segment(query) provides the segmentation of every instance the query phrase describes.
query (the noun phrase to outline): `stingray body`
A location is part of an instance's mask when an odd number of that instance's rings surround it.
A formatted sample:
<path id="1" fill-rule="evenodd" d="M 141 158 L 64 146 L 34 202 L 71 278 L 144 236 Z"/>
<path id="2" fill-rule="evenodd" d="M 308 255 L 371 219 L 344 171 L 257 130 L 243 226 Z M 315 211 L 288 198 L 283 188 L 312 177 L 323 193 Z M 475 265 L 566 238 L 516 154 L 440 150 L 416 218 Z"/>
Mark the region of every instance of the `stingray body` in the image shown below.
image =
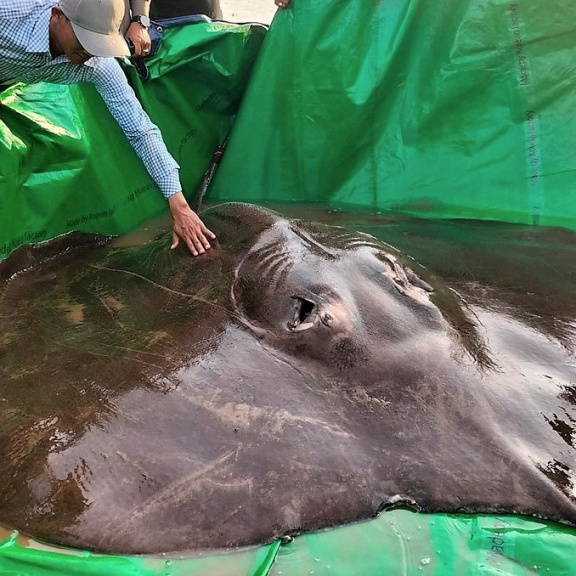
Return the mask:
<path id="1" fill-rule="evenodd" d="M 448 286 L 373 237 L 333 226 L 295 221 L 251 205 L 229 204 L 207 210 L 202 217 L 218 235 L 219 244 L 203 257 L 193 258 L 184 251 L 169 251 L 169 236 L 138 247 L 116 248 L 106 245 L 48 256 L 49 247 L 21 251 L 3 265 L 0 323 L 1 380 L 0 385 L 0 522 L 37 538 L 109 553 L 152 553 L 223 548 L 267 542 L 282 535 L 332 526 L 369 517 L 399 501 L 425 512 L 505 512 L 525 514 L 576 524 L 573 472 L 575 468 L 576 371 L 568 329 L 563 342 L 494 306 L 467 306 Z"/>

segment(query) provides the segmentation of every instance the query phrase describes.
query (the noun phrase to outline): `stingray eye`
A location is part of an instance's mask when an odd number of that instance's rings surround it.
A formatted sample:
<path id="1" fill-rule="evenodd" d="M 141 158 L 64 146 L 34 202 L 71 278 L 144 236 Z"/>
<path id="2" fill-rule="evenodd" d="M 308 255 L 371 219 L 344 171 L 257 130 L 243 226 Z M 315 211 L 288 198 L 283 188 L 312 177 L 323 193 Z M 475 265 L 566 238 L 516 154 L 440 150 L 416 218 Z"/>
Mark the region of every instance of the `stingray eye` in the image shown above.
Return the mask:
<path id="1" fill-rule="evenodd" d="M 318 308 L 316 303 L 304 298 L 293 296 L 294 302 L 294 307 L 292 320 L 288 324 L 288 328 L 293 331 L 302 331 L 313 327 L 317 323 L 318 317 Z"/>
<path id="2" fill-rule="evenodd" d="M 405 294 L 405 290 L 412 286 L 419 288 L 429 293 L 435 292 L 432 287 L 409 268 L 402 265 L 393 255 L 381 252 L 375 256 L 385 265 L 384 275 L 391 277 L 399 291 Z"/>
<path id="3" fill-rule="evenodd" d="M 405 270 L 407 278 L 411 284 L 420 288 L 429 293 L 433 293 L 434 291 L 433 287 L 417 275 L 410 269 Z"/>

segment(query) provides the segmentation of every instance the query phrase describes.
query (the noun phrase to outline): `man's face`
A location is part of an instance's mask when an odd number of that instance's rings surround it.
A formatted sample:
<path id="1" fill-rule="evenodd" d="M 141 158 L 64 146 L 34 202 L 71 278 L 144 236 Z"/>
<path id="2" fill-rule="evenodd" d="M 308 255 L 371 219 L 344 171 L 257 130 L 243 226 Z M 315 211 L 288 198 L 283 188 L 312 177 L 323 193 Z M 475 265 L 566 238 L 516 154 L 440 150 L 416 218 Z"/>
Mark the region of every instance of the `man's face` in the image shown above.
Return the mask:
<path id="1" fill-rule="evenodd" d="M 76 36 L 69 20 L 57 6 L 52 9 L 52 17 L 50 27 L 51 50 L 54 56 L 65 54 L 73 64 L 79 65 L 83 64 L 92 57 L 81 45 Z"/>

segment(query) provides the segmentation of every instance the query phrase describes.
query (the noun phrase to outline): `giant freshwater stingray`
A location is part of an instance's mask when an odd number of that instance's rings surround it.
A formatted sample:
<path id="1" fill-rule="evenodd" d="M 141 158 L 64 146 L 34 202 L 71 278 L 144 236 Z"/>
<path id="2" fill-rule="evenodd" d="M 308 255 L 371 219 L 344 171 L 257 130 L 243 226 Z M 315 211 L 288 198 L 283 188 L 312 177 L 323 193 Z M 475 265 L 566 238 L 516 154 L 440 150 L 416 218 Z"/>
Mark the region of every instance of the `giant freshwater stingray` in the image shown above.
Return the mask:
<path id="1" fill-rule="evenodd" d="M 227 204 L 204 211 L 203 220 L 218 236 L 218 244 L 205 255 L 194 259 L 184 250 L 169 251 L 170 235 L 136 247 L 115 247 L 94 238 L 62 251 L 66 239 L 19 250 L 1 266 L 0 319 L 0 523 L 45 541 L 111 553 L 153 553 L 225 548 L 269 542 L 279 536 L 328 527 L 363 519 L 401 503 L 423 512 L 518 513 L 576 525 L 575 473 L 576 365 L 574 358 L 574 315 L 551 321 L 553 302 L 540 323 L 535 313 L 520 314 L 506 296 L 510 291 L 470 279 L 454 288 L 397 250 L 370 235 L 335 226 L 289 219 L 252 205 Z"/>

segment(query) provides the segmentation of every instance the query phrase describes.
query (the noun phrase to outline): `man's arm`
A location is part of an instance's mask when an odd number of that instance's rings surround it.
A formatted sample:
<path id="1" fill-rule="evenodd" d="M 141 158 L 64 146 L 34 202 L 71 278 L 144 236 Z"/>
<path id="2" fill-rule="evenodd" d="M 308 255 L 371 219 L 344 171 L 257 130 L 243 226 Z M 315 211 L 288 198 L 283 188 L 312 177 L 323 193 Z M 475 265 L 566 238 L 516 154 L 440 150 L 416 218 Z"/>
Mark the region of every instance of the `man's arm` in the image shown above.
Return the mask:
<path id="1" fill-rule="evenodd" d="M 147 55 L 151 48 L 151 41 L 147 28 L 140 23 L 133 21 L 136 17 L 142 16 L 149 17 L 150 0 L 126 0 L 127 10 L 130 16 L 125 19 L 127 28 L 125 34 L 126 39 L 130 41 L 134 47 L 134 55 L 138 57 Z"/>
<path id="2" fill-rule="evenodd" d="M 141 106 L 117 61 L 111 58 L 94 58 L 91 62 L 92 73 L 90 81 L 94 83 L 111 113 L 120 126 L 129 142 L 168 201 L 173 221 L 173 241 L 172 248 L 176 248 L 182 240 L 194 256 L 201 254 L 210 248 L 210 240 L 215 239 L 215 235 L 205 226 L 195 212 L 191 210 L 183 194 L 179 178 L 179 167 L 166 148 L 159 130 L 152 122 Z"/>

